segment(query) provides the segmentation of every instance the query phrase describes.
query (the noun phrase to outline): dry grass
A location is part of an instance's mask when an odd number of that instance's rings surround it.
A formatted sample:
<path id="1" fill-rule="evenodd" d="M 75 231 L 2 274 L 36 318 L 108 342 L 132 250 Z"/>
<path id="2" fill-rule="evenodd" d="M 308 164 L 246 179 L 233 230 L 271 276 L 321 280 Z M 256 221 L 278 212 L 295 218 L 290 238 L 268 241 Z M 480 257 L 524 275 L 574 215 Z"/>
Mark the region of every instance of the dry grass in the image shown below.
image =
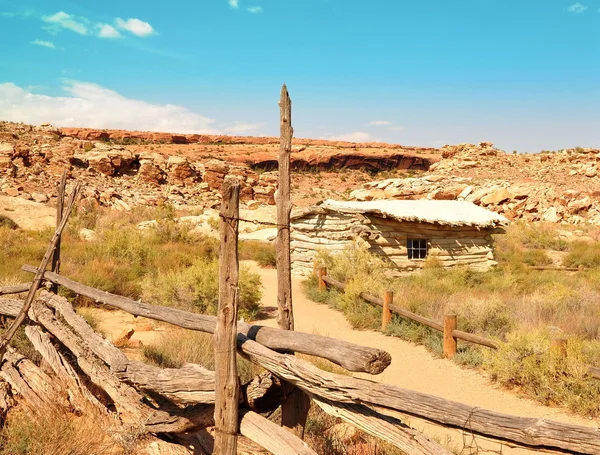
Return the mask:
<path id="1" fill-rule="evenodd" d="M 335 257 L 322 252 L 321 258 L 332 277 L 347 283 L 347 290 L 344 294 L 317 291 L 314 277 L 306 281 L 305 290 L 311 299 L 325 303 L 344 312 L 350 323 L 357 328 L 380 329 L 381 310 L 364 302 L 358 295 L 363 291 L 380 297 L 385 289 L 394 290 L 394 304 L 440 322 L 447 313 L 457 313 L 459 329 L 504 341 L 499 352 L 461 345 L 456 361 L 472 366 L 485 364 L 504 385 L 518 386 L 540 401 L 560 404 L 585 415 L 600 415 L 600 407 L 597 392 L 600 382 L 588 379 L 577 372 L 591 365 L 600 366 L 600 248 L 597 244 L 565 242 L 554 227 L 549 225 L 531 226 L 515 222 L 506 235 L 497 237 L 497 257 L 500 265 L 494 270 L 484 273 L 471 271 L 465 268 L 443 269 L 431 261 L 420 273 L 400 278 L 386 278 L 385 263 L 364 249 L 351 247 Z M 525 341 L 520 337 L 525 334 L 533 337 L 549 326 L 569 337 L 569 367 L 559 365 L 549 366 L 548 354 L 521 359 L 517 353 L 522 351 Z M 424 345 L 437 354 L 441 353 L 441 334 L 417 324 L 395 317 L 386 332 Z M 530 270 L 526 264 L 546 265 L 550 260 L 544 247 L 568 252 L 565 261 L 570 265 L 582 264 L 590 268 L 585 272 L 571 273 Z M 536 341 L 546 345 L 545 353 L 551 342 L 542 337 Z M 518 373 L 524 374 L 530 370 L 530 375 L 519 378 Z M 528 369 L 529 362 L 537 366 Z"/>
<path id="2" fill-rule="evenodd" d="M 189 226 L 176 223 L 174 210 L 166 205 L 155 209 L 137 209 L 129 213 L 116 215 L 110 212 L 80 209 L 71 221 L 69 230 L 63 237 L 61 270 L 66 276 L 95 288 L 136 299 L 143 296 L 160 305 L 175 306 L 193 311 L 214 313 L 216 309 L 219 242 L 215 239 L 191 233 Z M 15 283 L 31 280 L 31 275 L 19 270 L 22 264 L 37 264 L 41 260 L 51 234 L 49 230 L 41 232 L 29 232 L 0 226 L 0 283 Z M 260 277 L 242 268 L 240 281 L 241 291 L 241 317 L 252 320 L 262 295 Z M 246 256 L 254 259 L 268 257 L 273 248 L 264 244 L 259 248 L 254 246 L 246 247 Z M 90 242 L 82 241 L 77 234 L 78 230 L 83 227 L 97 229 L 98 240 Z M 134 225 L 142 218 L 156 218 L 158 222 L 156 228 L 145 231 L 138 230 Z M 88 299 L 61 289 L 64 295 L 76 303 L 87 304 Z"/>
<path id="3" fill-rule="evenodd" d="M 176 330 L 163 335 L 154 344 L 144 347 L 143 354 L 144 360 L 150 363 L 163 368 L 179 368 L 187 363 L 193 363 L 201 365 L 210 370 L 214 370 L 214 359 L 213 336 L 209 334 L 185 330 Z M 238 373 L 242 383 L 246 383 L 264 370 L 251 362 L 243 358 L 238 355 Z"/>
<path id="4" fill-rule="evenodd" d="M 5 424 L 0 433 L 0 455 L 56 455 L 60 454 L 71 455 L 124 455 L 132 452 L 123 447 L 116 441 L 110 438 L 110 419 L 100 414 L 92 408 L 78 416 L 67 412 L 63 408 L 58 407 L 39 411 L 34 415 L 22 408 L 18 408 L 10 413 Z"/>

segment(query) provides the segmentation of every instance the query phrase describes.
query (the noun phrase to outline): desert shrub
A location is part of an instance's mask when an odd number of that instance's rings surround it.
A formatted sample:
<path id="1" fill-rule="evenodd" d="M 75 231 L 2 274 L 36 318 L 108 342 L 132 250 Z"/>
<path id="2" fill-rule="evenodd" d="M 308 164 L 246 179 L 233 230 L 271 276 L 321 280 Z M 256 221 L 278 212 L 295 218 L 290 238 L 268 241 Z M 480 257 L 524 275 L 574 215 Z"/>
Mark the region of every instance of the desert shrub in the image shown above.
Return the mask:
<path id="1" fill-rule="evenodd" d="M 366 245 L 358 245 L 352 244 L 337 254 L 332 254 L 326 250 L 320 250 L 317 255 L 317 261 L 328 269 L 328 274 L 339 281 L 346 282 L 364 276 L 376 276 L 383 275 L 387 267 L 384 261 L 379 257 L 370 253 Z"/>
<path id="2" fill-rule="evenodd" d="M 510 335 L 506 343 L 502 343 L 497 351 L 485 351 L 485 365 L 494 379 L 506 386 L 517 387 L 544 404 L 563 405 L 576 412 L 591 416 L 600 416 L 600 381 L 587 376 L 586 372 L 591 362 L 598 359 L 600 348 L 599 343 L 591 343 L 572 337 L 568 339 L 566 356 L 560 350 L 551 348 L 551 334 L 547 329 L 529 332 L 515 332 Z"/>
<path id="3" fill-rule="evenodd" d="M 207 314 L 215 314 L 218 306 L 218 261 L 214 259 L 197 258 L 190 267 L 170 271 L 163 274 L 149 274 L 142 282 L 143 296 L 144 300 L 157 305 L 170 306 Z M 247 267 L 241 266 L 240 271 L 240 280 L 239 315 L 247 319 L 253 319 L 258 309 L 262 295 L 260 276 L 249 271 Z"/>
<path id="4" fill-rule="evenodd" d="M 338 301 L 339 293 L 337 290 L 330 288 L 326 290 L 319 290 L 318 285 L 318 278 L 312 275 L 302 282 L 302 287 L 305 294 L 312 301 L 320 303 L 324 303 L 334 308 L 338 309 L 339 307 Z"/>
<path id="5" fill-rule="evenodd" d="M 600 266 L 600 243 L 596 242 L 592 243 L 586 242 L 574 242 L 570 245 L 569 252 L 563 260 L 563 264 L 568 267 L 577 267 L 582 266 L 586 268 L 595 268 Z"/>
<path id="6" fill-rule="evenodd" d="M 517 240 L 522 246 L 533 249 L 565 251 L 568 247 L 568 242 L 561 238 L 557 230 L 557 226 L 552 223 L 541 223 L 531 224 L 521 221 L 511 223 L 513 224 L 507 229 L 506 236 L 507 240 Z"/>
<path id="7" fill-rule="evenodd" d="M 201 365 L 210 370 L 214 371 L 214 359 L 213 336 L 209 334 L 185 330 L 179 330 L 160 336 L 155 343 L 144 347 L 143 352 L 144 359 L 150 363 L 163 368 L 180 368 L 187 363 L 193 363 Z M 238 373 L 242 383 L 246 383 L 254 377 L 262 372 L 262 368 L 243 358 L 237 355 Z"/>
<path id="8" fill-rule="evenodd" d="M 552 265 L 553 261 L 544 250 L 528 250 L 523 252 L 523 262 L 528 265 L 533 266 L 543 266 Z"/>
<path id="9" fill-rule="evenodd" d="M 399 337 L 406 340 L 423 345 L 436 355 L 441 357 L 443 353 L 442 338 L 442 334 L 441 333 L 421 324 L 394 315 L 386 330 L 386 334 Z"/>
<path id="10" fill-rule="evenodd" d="M 155 216 L 156 224 L 151 227 L 149 231 L 152 241 L 156 243 L 176 242 L 187 243 L 191 242 L 190 232 L 193 228 L 192 223 L 182 222 L 177 219 L 177 214 L 175 208 L 171 204 L 163 203 L 157 206 Z"/>
<path id="11" fill-rule="evenodd" d="M 255 260 L 261 267 L 276 267 L 276 251 L 274 243 L 269 243 L 257 241 L 241 241 L 238 246 L 239 250 L 239 260 Z"/>
<path id="12" fill-rule="evenodd" d="M 452 308 L 457 315 L 458 329 L 472 333 L 482 333 L 491 336 L 501 336 L 509 331 L 514 327 L 515 323 L 506 304 L 497 296 L 493 298 L 478 299 L 471 297 L 460 301 L 457 305 Z"/>
<path id="13" fill-rule="evenodd" d="M 10 218 L 4 215 L 0 215 L 0 228 L 6 228 L 10 229 L 15 230 L 19 228 L 18 224 L 15 222 Z"/>

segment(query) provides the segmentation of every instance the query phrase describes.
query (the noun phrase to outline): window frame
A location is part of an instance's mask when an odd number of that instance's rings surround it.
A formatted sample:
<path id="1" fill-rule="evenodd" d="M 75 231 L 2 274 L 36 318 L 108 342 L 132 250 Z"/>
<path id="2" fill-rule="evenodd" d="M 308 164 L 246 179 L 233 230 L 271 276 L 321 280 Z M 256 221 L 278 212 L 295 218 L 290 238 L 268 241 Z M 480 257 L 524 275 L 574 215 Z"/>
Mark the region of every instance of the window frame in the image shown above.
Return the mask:
<path id="1" fill-rule="evenodd" d="M 420 261 L 424 260 L 428 257 L 429 251 L 429 240 L 420 238 L 407 238 L 406 244 L 407 252 L 407 256 L 409 260 L 413 260 Z M 415 255 L 415 252 L 419 254 Z"/>

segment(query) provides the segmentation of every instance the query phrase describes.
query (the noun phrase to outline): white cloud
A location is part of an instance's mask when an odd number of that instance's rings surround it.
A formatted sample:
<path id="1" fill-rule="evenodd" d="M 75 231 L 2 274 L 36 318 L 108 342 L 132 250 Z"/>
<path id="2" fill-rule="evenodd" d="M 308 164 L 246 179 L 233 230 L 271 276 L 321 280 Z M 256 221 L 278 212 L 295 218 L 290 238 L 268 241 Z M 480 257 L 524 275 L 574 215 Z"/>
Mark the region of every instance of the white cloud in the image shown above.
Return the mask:
<path id="1" fill-rule="evenodd" d="M 57 49 L 56 48 L 53 42 L 42 40 L 37 39 L 29 43 L 36 45 L 53 49 Z"/>
<path id="2" fill-rule="evenodd" d="M 370 134 L 365 132 L 354 132 L 335 136 L 333 136 L 328 139 L 336 141 L 359 142 L 367 142 L 372 140 Z"/>
<path id="3" fill-rule="evenodd" d="M 246 10 L 249 10 L 247 11 L 254 14 L 261 13 L 262 11 L 262 7 L 260 6 L 253 6 L 255 7 L 250 7 Z"/>
<path id="4" fill-rule="evenodd" d="M 97 24 L 96 27 L 98 29 L 98 33 L 97 36 L 101 38 L 119 38 L 121 35 L 119 31 L 112 26 L 108 24 Z"/>
<path id="5" fill-rule="evenodd" d="M 51 16 L 43 16 L 42 20 L 50 24 L 47 30 L 55 33 L 61 29 L 67 29 L 82 35 L 87 35 L 88 31 L 87 22 L 89 22 L 86 18 L 73 16 L 73 15 L 61 11 Z"/>
<path id="6" fill-rule="evenodd" d="M 155 34 L 154 28 L 147 22 L 142 21 L 136 18 L 130 18 L 126 20 L 120 18 L 116 18 L 115 22 L 118 28 L 128 31 L 136 36 L 145 37 Z"/>
<path id="7" fill-rule="evenodd" d="M 234 135 L 241 135 L 239 136 L 248 135 L 259 136 L 263 134 L 259 131 L 264 125 L 264 123 L 250 123 L 237 121 L 232 125 L 222 128 L 222 131 L 227 134 Z"/>
<path id="8" fill-rule="evenodd" d="M 228 0 L 230 7 L 235 9 L 239 8 L 239 0 Z"/>
<path id="9" fill-rule="evenodd" d="M 568 10 L 569 12 L 576 13 L 581 13 L 587 10 L 589 8 L 588 7 L 578 2 L 569 7 Z"/>
<path id="10" fill-rule="evenodd" d="M 0 83 L 0 117 L 4 120 L 38 124 L 45 122 L 64 127 L 88 127 L 102 129 L 119 129 L 207 134 L 215 133 L 214 120 L 210 119 L 181 106 L 152 104 L 144 101 L 125 98 L 115 91 L 90 83 L 66 80 L 63 87 L 65 95 L 55 97 L 37 94 L 11 83 Z"/>
<path id="11" fill-rule="evenodd" d="M 388 126 L 392 125 L 392 122 L 385 120 L 376 120 L 369 122 L 369 125 L 374 126 Z"/>

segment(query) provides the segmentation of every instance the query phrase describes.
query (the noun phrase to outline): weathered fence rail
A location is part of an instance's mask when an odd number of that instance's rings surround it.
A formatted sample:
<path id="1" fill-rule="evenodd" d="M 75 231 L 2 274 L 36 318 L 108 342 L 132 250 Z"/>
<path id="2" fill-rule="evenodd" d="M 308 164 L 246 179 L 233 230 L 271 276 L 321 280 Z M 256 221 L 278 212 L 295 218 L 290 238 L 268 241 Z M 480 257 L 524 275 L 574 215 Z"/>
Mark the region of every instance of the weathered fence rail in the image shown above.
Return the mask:
<path id="1" fill-rule="evenodd" d="M 457 353 L 457 345 L 456 341 L 460 339 L 467 342 L 495 349 L 499 347 L 497 342 L 488 338 L 456 329 L 456 315 L 446 315 L 444 323 L 439 323 L 433 320 L 417 314 L 398 306 L 392 304 L 393 294 L 391 291 L 386 291 L 387 303 L 385 294 L 383 299 L 364 292 L 359 295 L 365 301 L 383 308 L 382 323 L 382 330 L 384 330 L 389 322 L 391 313 L 395 313 L 405 318 L 422 324 L 442 333 L 444 341 L 443 346 L 443 353 L 446 358 L 451 358 Z M 319 280 L 319 289 L 325 289 L 330 286 L 340 291 L 345 291 L 345 284 L 328 276 L 326 268 L 320 267 L 317 271 L 317 276 Z M 600 379 L 600 368 L 596 367 L 589 367 L 588 371 L 588 375 L 596 379 Z"/>
<path id="2" fill-rule="evenodd" d="M 373 374 L 379 374 L 391 363 L 391 355 L 383 350 L 362 346 L 328 337 L 300 332 L 290 331 L 238 322 L 238 336 L 243 335 L 260 343 L 274 350 L 285 352 L 297 352 L 326 359 L 353 372 L 363 372 Z M 170 308 L 151 305 L 90 287 L 50 271 L 45 271 L 44 278 L 49 281 L 57 284 L 78 294 L 89 298 L 96 302 L 117 308 L 136 316 L 141 316 L 175 325 L 187 329 L 209 333 L 214 333 L 216 325 L 216 317 Z M 35 273 L 37 267 L 26 265 L 21 268 L 28 272 Z"/>
<path id="3" fill-rule="evenodd" d="M 345 416 L 346 420 L 359 422 L 361 428 L 379 437 L 383 429 L 372 421 L 374 417 L 385 427 L 386 417 L 368 406 L 373 406 L 399 412 L 427 420 L 440 425 L 456 428 L 500 441 L 531 448 L 552 450 L 568 453 L 600 455 L 600 429 L 538 419 L 512 416 L 381 383 L 326 372 L 305 361 L 287 354 L 278 353 L 238 333 L 238 351 L 276 376 L 295 385 L 310 395 L 322 401 L 332 414 Z M 112 349 L 107 352 L 106 341 L 90 344 L 90 340 L 99 339 L 97 334 L 93 335 L 89 328 L 73 321 L 78 318 L 65 300 L 47 293 L 36 304 L 35 311 L 31 314 L 69 349 L 85 361 L 86 350 L 75 342 L 67 330 L 62 329 L 56 317 L 46 311 L 41 311 L 43 303 L 55 309 L 76 333 L 80 343 L 84 343 L 108 362 L 115 362 Z M 155 413 L 149 427 L 157 431 L 182 432 L 212 423 L 212 408 L 199 407 L 194 412 L 176 416 L 170 414 L 173 410 L 165 410 L 163 414 Z M 9 316 L 15 316 L 23 302 L 0 298 L 0 313 Z M 398 447 L 406 443 L 408 437 L 414 441 L 414 434 L 397 422 L 393 427 L 404 435 L 396 442 L 393 433 L 388 435 Z M 428 454 L 443 454 L 448 452 L 438 446 L 434 451 L 420 446 L 419 450 L 413 453 Z M 90 365 L 88 373 L 98 375 L 96 367 Z M 104 374 L 98 381 L 111 379 Z"/>
<path id="4" fill-rule="evenodd" d="M 390 311 L 410 320 L 417 322 L 437 331 L 444 333 L 444 324 L 438 322 L 417 314 L 398 306 L 388 303 L 388 307 Z M 493 349 L 497 349 L 498 345 L 495 341 L 484 337 L 455 329 L 450 334 L 453 338 L 460 339 L 464 341 L 489 347 Z M 345 284 L 328 276 L 324 270 L 319 273 L 319 278 L 326 284 L 333 287 L 338 290 L 345 291 Z M 384 306 L 384 299 L 363 292 L 359 295 L 363 300 L 383 308 Z M 446 356 L 451 357 L 455 353 L 445 352 Z"/>

